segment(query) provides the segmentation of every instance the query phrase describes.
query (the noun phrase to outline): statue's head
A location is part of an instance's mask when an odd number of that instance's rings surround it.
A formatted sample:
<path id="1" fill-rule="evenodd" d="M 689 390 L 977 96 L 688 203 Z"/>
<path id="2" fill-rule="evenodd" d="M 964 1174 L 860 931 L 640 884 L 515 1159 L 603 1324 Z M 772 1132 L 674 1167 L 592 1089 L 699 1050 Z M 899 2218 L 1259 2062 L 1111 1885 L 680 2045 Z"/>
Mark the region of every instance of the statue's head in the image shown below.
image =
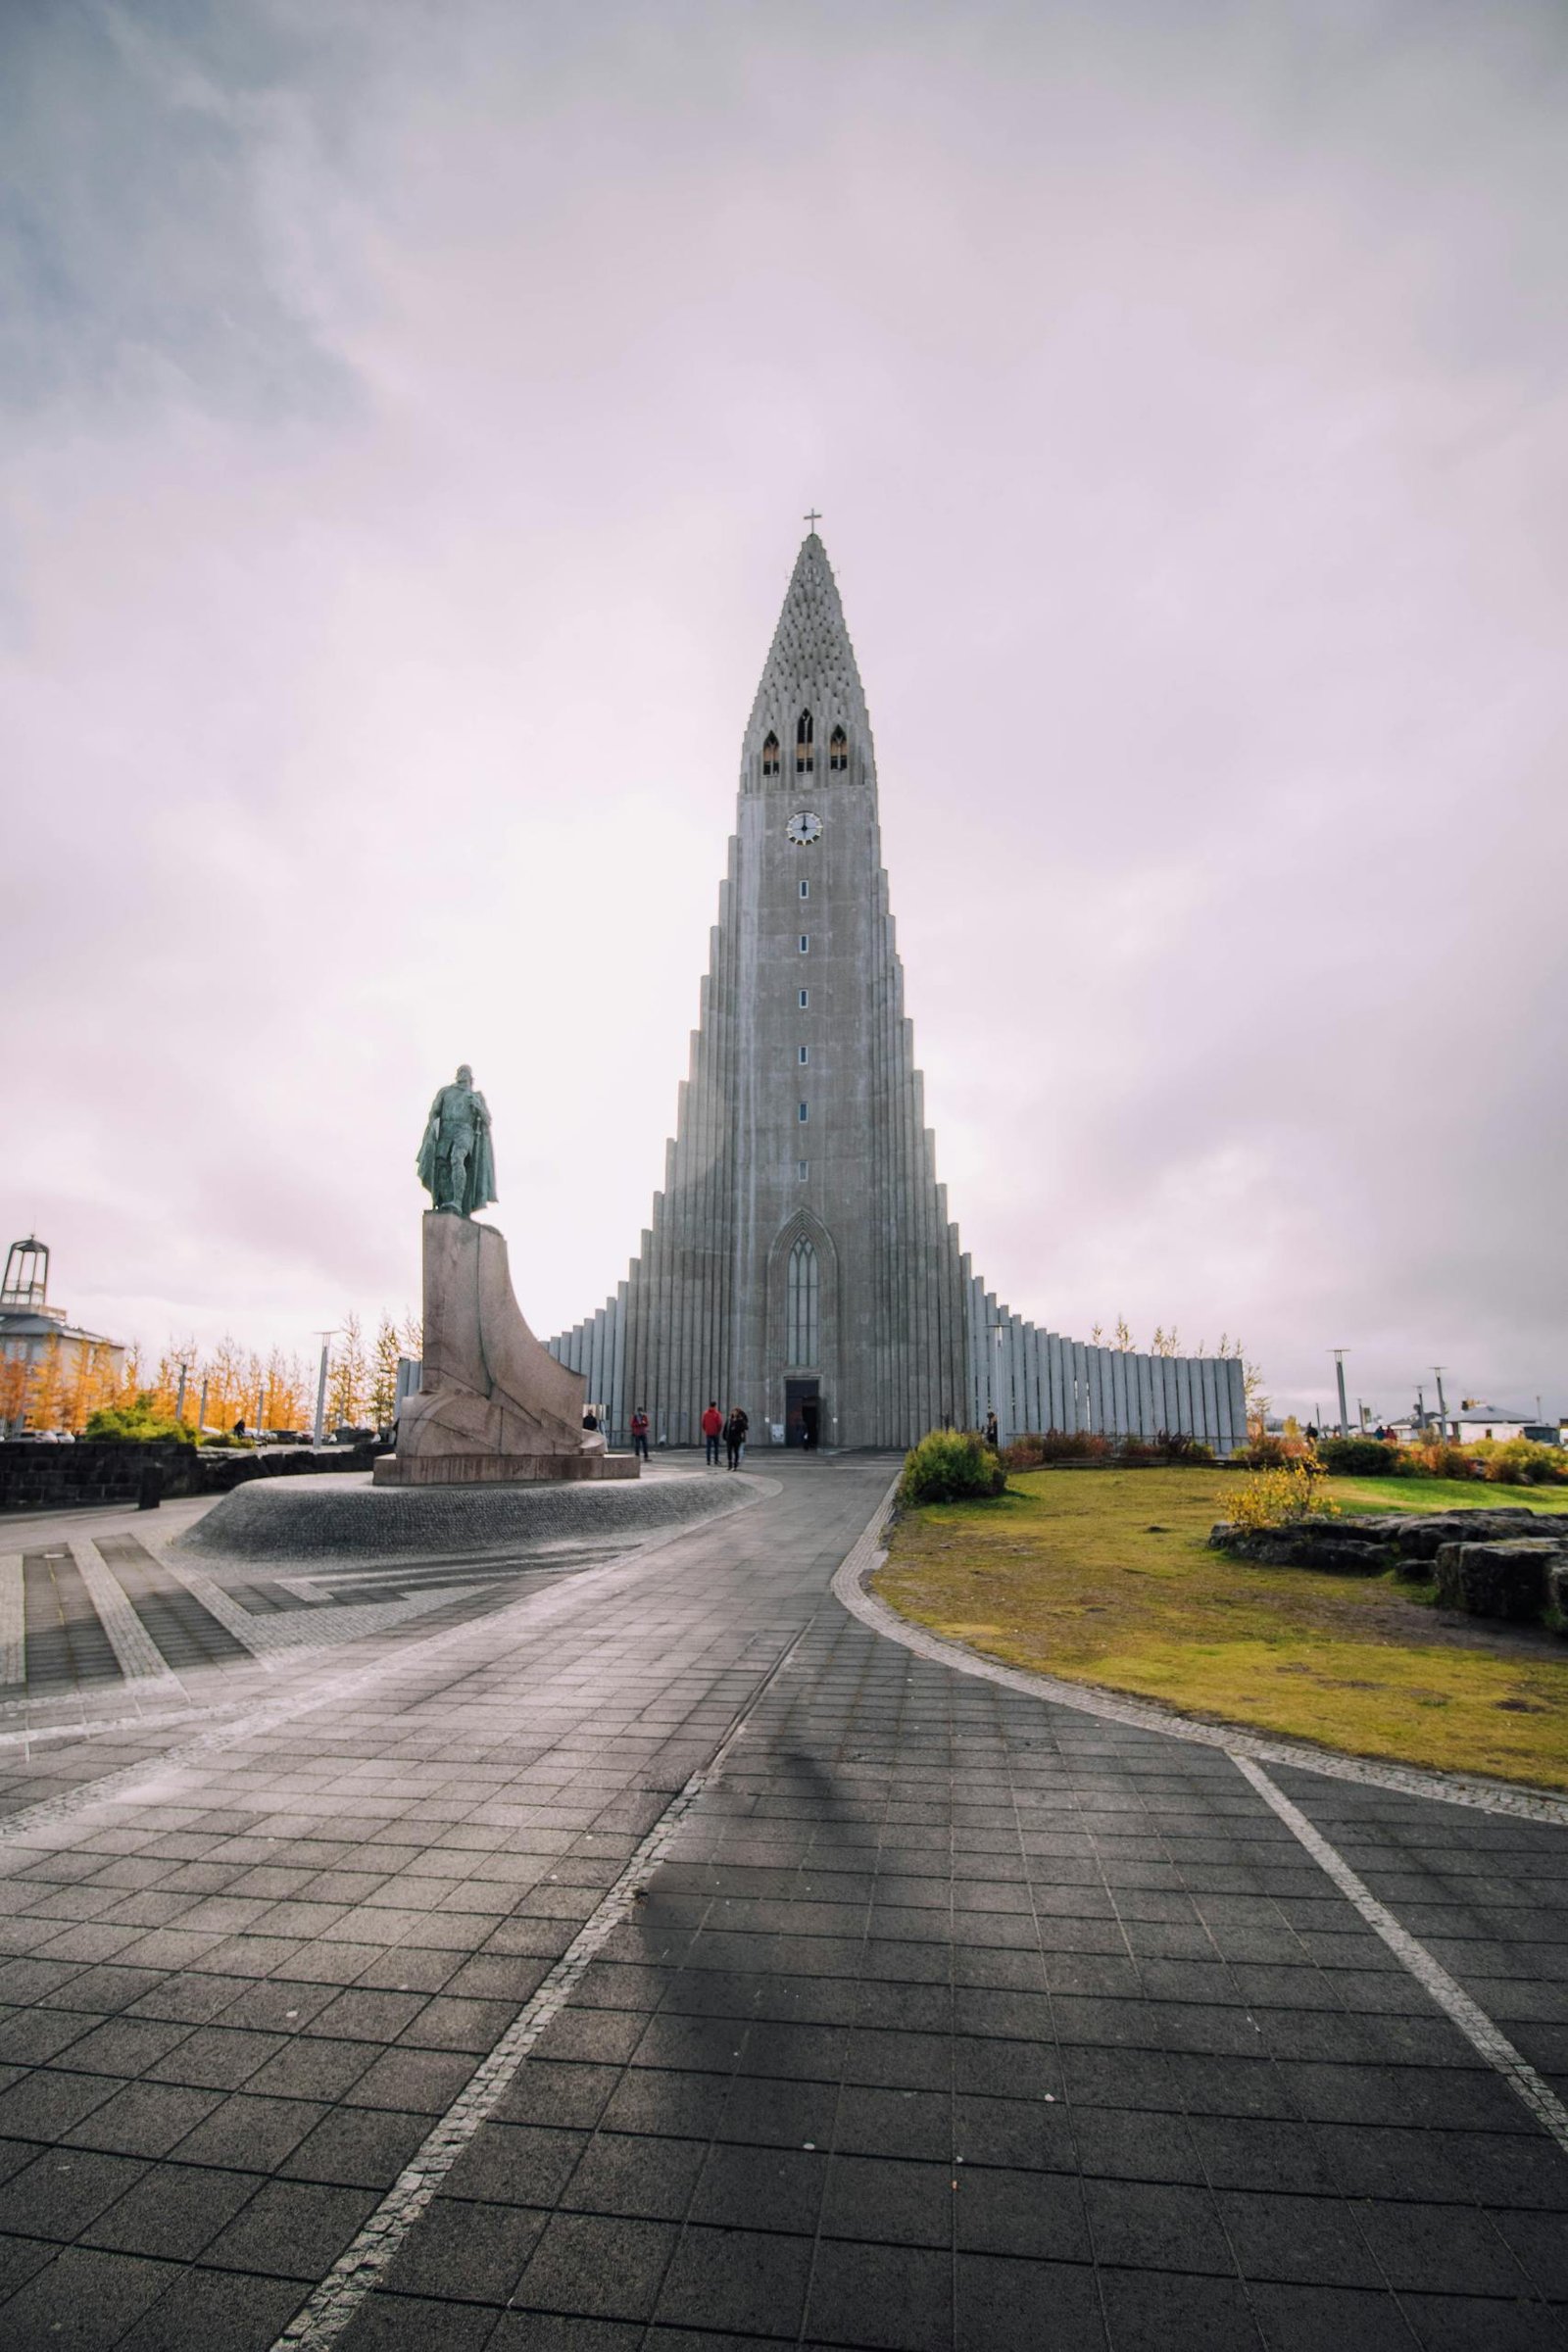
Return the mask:
<path id="1" fill-rule="evenodd" d="M 459 1066 L 457 1073 L 457 1081 L 471 1087 L 472 1083 L 472 1071 L 470 1066 L 466 1063 Z"/>

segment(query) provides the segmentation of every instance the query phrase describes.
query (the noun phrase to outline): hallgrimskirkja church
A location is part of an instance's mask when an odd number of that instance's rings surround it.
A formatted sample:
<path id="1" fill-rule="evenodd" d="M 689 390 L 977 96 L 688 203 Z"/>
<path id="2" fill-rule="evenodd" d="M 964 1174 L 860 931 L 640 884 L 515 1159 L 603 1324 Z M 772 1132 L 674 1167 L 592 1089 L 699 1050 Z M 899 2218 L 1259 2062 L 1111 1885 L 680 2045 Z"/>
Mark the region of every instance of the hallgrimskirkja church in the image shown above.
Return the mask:
<path id="1" fill-rule="evenodd" d="M 743 740 L 737 820 L 663 1181 L 628 1274 L 598 1311 L 549 1344 L 562 1362 L 582 1373 L 613 1443 L 623 1442 L 632 1410 L 646 1405 L 656 1444 L 695 1445 L 708 1399 L 746 1408 L 753 1442 L 904 1448 L 941 1423 L 979 1426 L 994 1408 L 1003 1432 L 1192 1433 L 1225 1452 L 1245 1434 L 1242 1364 L 1234 1357 L 1181 1358 L 1102 1348 L 1044 1330 L 1000 1304 L 961 1250 L 926 1123 L 879 836 L 876 767 L 865 696 L 823 543 L 813 530 L 802 544 Z"/>

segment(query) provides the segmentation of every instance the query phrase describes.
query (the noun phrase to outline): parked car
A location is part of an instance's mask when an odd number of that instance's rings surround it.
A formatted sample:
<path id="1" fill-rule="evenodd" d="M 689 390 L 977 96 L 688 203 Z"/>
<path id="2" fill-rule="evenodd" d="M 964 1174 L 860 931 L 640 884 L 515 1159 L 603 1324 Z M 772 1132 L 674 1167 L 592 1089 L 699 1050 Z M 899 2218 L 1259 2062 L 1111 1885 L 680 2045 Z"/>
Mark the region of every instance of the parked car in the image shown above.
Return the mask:
<path id="1" fill-rule="evenodd" d="M 347 1425 L 341 1425 L 331 1433 L 331 1443 L 342 1446 L 357 1446 L 374 1441 L 376 1433 L 372 1428 Z"/>

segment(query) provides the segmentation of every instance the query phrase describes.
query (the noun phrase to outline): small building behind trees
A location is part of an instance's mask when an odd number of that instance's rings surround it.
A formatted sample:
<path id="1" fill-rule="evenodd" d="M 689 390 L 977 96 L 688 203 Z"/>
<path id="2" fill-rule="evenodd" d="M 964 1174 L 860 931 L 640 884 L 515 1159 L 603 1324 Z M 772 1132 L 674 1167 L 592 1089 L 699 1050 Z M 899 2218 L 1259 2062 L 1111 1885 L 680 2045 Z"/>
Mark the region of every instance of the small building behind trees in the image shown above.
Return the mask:
<path id="1" fill-rule="evenodd" d="M 11 1438 L 59 1429 L 80 1430 L 91 1410 L 119 1392 L 126 1351 L 123 1345 L 72 1323 L 64 1310 L 48 1303 L 49 1249 L 33 1235 L 10 1245 L 0 1296 L 0 1435 Z"/>

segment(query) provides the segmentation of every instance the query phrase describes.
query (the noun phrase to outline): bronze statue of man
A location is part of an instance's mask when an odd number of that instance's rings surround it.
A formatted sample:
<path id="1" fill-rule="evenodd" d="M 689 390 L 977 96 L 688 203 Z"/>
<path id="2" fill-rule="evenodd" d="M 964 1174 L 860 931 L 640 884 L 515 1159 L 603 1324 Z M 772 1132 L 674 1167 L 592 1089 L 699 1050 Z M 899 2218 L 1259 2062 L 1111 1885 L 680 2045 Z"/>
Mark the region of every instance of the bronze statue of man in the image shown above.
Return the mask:
<path id="1" fill-rule="evenodd" d="M 483 1097 L 473 1088 L 471 1067 L 460 1065 L 455 1082 L 442 1088 L 434 1099 L 417 1161 L 418 1175 L 436 1210 L 466 1217 L 497 1199 L 489 1112 Z"/>

